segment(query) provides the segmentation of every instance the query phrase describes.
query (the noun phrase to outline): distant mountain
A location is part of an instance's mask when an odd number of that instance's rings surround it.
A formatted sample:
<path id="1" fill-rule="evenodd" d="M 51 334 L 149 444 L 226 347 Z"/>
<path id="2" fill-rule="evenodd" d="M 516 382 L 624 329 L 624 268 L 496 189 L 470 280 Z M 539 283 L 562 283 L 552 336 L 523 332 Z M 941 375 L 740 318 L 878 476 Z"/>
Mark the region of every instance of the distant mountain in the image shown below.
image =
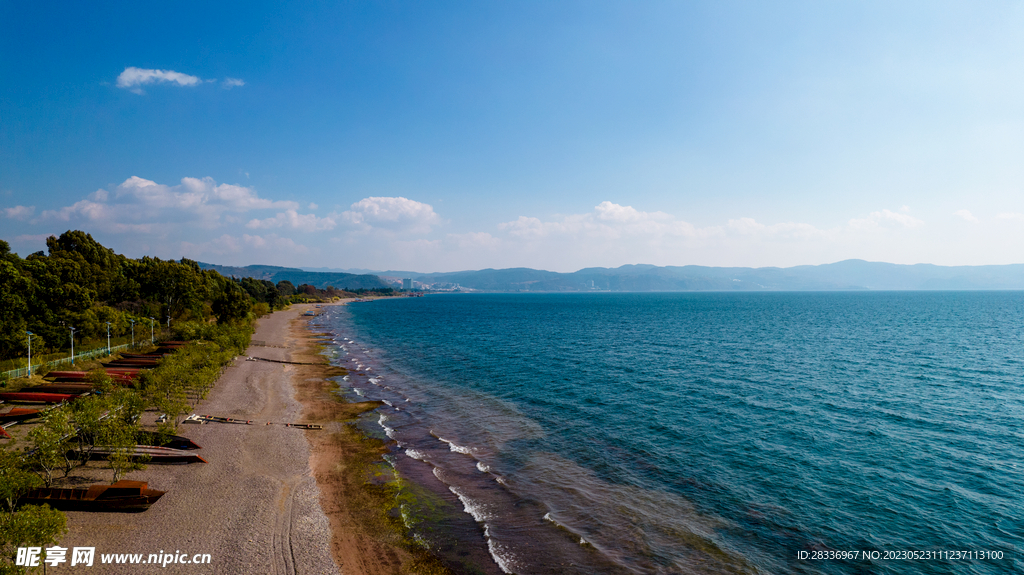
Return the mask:
<path id="1" fill-rule="evenodd" d="M 335 273 L 323 272 L 311 272 L 296 268 L 289 268 L 276 266 L 258 265 L 239 267 L 227 266 L 198 262 L 199 266 L 203 269 L 213 269 L 225 276 L 240 278 L 247 277 L 270 281 L 276 284 L 281 281 L 289 281 L 294 285 L 309 284 L 321 289 L 330 286 L 341 289 L 371 289 L 393 287 L 376 275 L 368 274 Z"/>
<path id="2" fill-rule="evenodd" d="M 751 268 L 733 267 L 626 265 L 616 268 L 585 268 L 570 274 L 525 268 L 495 269 L 434 273 L 393 271 L 349 270 L 367 272 L 362 274 L 305 270 L 272 266 L 248 266 L 240 268 L 199 263 L 202 267 L 216 269 L 225 275 L 266 279 L 276 282 L 286 279 L 296 285 L 307 283 L 320 287 L 385 287 L 389 285 L 383 278 L 411 278 L 422 285 L 455 284 L 470 290 L 507 292 L 514 291 L 555 292 L 600 290 L 609 291 L 822 291 L 845 290 L 1024 290 L 1024 264 L 984 266 L 940 266 L 928 264 L 906 265 L 858 260 L 848 260 L 836 263 L 812 266 Z"/>
<path id="3" fill-rule="evenodd" d="M 729 267 L 626 265 L 616 268 L 587 268 L 571 273 L 562 273 L 520 268 L 406 275 L 423 284 L 456 283 L 465 288 L 486 291 L 583 291 L 598 290 L 621 291 L 820 291 L 843 290 L 1024 290 L 1024 264 L 985 266 L 939 266 L 928 264 L 905 265 L 857 260 L 847 260 L 837 263 L 813 266 L 750 268 Z M 378 272 L 390 276 L 390 272 Z"/>

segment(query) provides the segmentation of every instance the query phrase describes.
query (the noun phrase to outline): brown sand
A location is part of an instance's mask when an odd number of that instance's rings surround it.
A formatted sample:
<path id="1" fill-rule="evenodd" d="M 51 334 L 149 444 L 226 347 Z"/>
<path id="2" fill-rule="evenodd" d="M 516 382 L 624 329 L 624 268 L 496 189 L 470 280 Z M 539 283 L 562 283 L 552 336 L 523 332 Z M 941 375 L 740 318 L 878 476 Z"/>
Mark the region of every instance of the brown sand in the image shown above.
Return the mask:
<path id="1" fill-rule="evenodd" d="M 68 512 L 69 532 L 62 541 L 63 547 L 94 546 L 97 554 L 91 573 L 134 573 L 145 572 L 178 573 L 337 574 L 341 563 L 346 574 L 395 572 L 361 554 L 374 548 L 354 544 L 343 536 L 332 545 L 331 524 L 344 525 L 344 513 L 330 521 L 321 507 L 321 492 L 312 474 L 309 442 L 304 431 L 266 423 L 303 422 L 303 406 L 296 400 L 291 380 L 300 366 L 238 359 L 228 368 L 196 413 L 255 420 L 256 425 L 209 424 L 180 426 L 179 432 L 204 447 L 198 452 L 210 463 L 175 466 L 149 465 L 147 469 L 130 474 L 129 479 L 149 481 L 150 487 L 168 492 L 146 512 L 134 514 Z M 261 318 L 253 339 L 267 345 L 249 347 L 248 355 L 290 361 L 303 339 L 292 334 L 292 328 L 304 324 L 298 314 L 312 307 L 305 304 Z M 211 565 L 100 565 L 100 553 L 142 553 L 144 562 L 150 553 L 211 554 Z M 327 460 L 322 455 L 314 460 L 322 467 Z M 108 469 L 100 476 L 109 482 Z"/>

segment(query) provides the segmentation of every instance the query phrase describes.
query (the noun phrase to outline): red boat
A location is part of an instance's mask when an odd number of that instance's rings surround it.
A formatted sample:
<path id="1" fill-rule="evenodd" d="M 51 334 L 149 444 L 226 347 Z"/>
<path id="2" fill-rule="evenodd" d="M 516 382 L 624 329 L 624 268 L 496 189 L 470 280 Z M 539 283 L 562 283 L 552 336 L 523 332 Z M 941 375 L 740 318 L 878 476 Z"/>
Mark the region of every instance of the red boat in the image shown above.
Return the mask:
<path id="1" fill-rule="evenodd" d="M 18 401 L 38 403 L 58 403 L 70 400 L 79 396 L 78 394 L 43 393 L 21 392 L 10 392 L 6 393 L 0 393 L 0 400 L 9 401 Z"/>
<path id="2" fill-rule="evenodd" d="M 21 408 L 14 408 L 4 413 L 0 413 L 0 422 L 9 422 L 26 420 L 37 416 L 41 413 L 39 409 Z"/>
<path id="3" fill-rule="evenodd" d="M 63 383 L 61 384 L 55 384 L 43 385 L 20 389 L 19 392 L 70 394 L 80 394 L 94 391 L 94 386 L 89 383 Z"/>
<path id="4" fill-rule="evenodd" d="M 51 371 L 43 377 L 67 382 L 78 381 L 84 382 L 89 381 L 90 375 L 88 372 L 71 371 Z M 130 372 L 114 371 L 112 370 L 105 373 L 112 379 L 117 380 L 124 380 L 129 381 L 138 377 L 136 372 Z"/>
<path id="5" fill-rule="evenodd" d="M 77 511 L 138 512 L 146 510 L 166 492 L 148 488 L 147 482 L 122 480 L 112 485 L 94 485 L 86 489 L 44 488 L 32 489 L 19 499 L 19 503 L 38 505 L 47 504 L 56 509 L 68 511 Z"/>

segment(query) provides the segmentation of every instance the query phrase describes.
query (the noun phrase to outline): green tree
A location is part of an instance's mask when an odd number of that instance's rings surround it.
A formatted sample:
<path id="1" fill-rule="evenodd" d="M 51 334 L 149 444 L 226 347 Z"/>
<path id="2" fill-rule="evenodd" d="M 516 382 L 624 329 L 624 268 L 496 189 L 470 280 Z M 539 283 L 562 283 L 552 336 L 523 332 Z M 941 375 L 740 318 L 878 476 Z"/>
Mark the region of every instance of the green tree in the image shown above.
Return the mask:
<path id="1" fill-rule="evenodd" d="M 69 442 L 71 438 L 67 416 L 63 409 L 53 409 L 48 412 L 42 423 L 29 432 L 28 437 L 34 446 L 29 455 L 29 460 L 42 475 L 41 476 L 47 486 L 52 484 L 53 472 L 59 468 L 67 466 L 67 451 L 70 446 Z"/>
<path id="2" fill-rule="evenodd" d="M 127 424 L 119 418 L 112 417 L 104 420 L 99 436 L 99 442 L 102 447 L 109 449 L 108 462 L 113 474 L 111 483 L 115 483 L 130 471 L 144 469 L 145 466 L 138 456 L 133 453 L 137 443 L 138 426 L 133 424 Z"/>
<path id="3" fill-rule="evenodd" d="M 222 292 L 214 302 L 212 308 L 216 315 L 218 323 L 226 323 L 243 320 L 247 318 L 252 306 L 252 300 L 249 294 L 235 283 L 229 280 L 224 287 Z"/>

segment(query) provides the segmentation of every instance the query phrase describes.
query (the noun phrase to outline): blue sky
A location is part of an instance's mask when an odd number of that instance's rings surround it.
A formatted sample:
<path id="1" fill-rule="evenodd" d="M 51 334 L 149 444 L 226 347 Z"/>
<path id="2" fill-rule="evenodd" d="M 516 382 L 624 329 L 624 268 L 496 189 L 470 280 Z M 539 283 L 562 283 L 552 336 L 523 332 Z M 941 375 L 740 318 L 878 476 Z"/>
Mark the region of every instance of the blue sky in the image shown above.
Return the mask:
<path id="1" fill-rule="evenodd" d="M 187 257 L 207 262 L 432 271 L 523 266 L 563 271 L 621 264 L 783 266 L 826 263 L 852 258 L 901 263 L 995 264 L 1024 262 L 1024 13 L 1021 2 L 587 2 L 369 2 L 105 4 L 0 2 L 0 236 L 22 255 L 44 248 L 45 236 L 80 228 L 126 256 Z"/>

